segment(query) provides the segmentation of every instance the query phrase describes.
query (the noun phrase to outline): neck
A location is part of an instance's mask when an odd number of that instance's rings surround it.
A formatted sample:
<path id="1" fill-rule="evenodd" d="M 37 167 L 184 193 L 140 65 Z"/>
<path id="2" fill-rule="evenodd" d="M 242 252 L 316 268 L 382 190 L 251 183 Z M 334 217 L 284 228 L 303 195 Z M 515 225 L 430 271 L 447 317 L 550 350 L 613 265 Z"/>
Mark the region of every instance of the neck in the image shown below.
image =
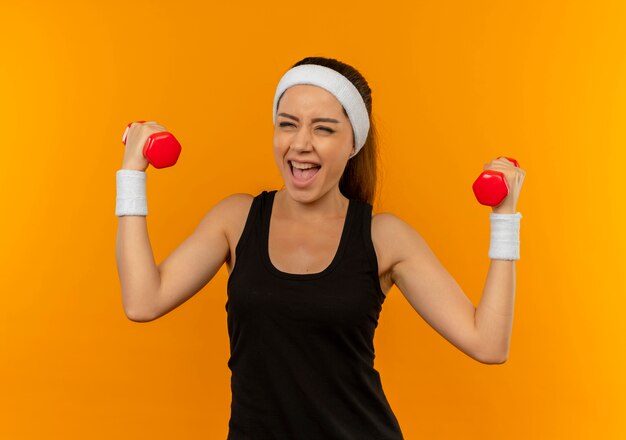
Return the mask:
<path id="1" fill-rule="evenodd" d="M 343 217 L 346 213 L 347 207 L 349 201 L 339 190 L 339 186 L 335 187 L 315 200 L 305 202 L 294 199 L 286 189 L 280 190 L 276 193 L 274 203 L 274 209 L 278 205 L 279 215 L 298 221 L 308 221 L 322 221 L 331 218 Z"/>

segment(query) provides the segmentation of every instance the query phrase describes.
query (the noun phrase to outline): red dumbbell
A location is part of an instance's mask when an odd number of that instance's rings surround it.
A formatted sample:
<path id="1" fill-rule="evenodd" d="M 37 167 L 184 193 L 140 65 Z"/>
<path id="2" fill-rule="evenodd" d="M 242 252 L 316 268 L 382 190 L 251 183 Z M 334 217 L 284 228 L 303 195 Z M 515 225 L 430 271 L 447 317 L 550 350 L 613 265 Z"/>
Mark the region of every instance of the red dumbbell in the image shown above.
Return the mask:
<path id="1" fill-rule="evenodd" d="M 509 189 L 508 184 L 503 173 L 498 171 L 490 170 L 485 170 L 478 177 L 473 184 L 473 190 L 477 200 L 483 205 L 490 206 L 496 206 L 500 204 L 509 193 Z M 514 159 L 507 157 L 505 158 L 509 160 L 517 167 L 519 167 L 519 163 Z"/>
<path id="2" fill-rule="evenodd" d="M 150 164 L 159 169 L 173 166 L 177 162 L 182 148 L 177 139 L 170 132 L 158 132 L 149 136 L 144 145 L 143 150 L 143 154 Z M 132 123 L 127 126 L 122 139 L 122 143 L 126 144 L 126 137 L 129 129 Z M 142 123 L 147 121 L 136 121 Z"/>

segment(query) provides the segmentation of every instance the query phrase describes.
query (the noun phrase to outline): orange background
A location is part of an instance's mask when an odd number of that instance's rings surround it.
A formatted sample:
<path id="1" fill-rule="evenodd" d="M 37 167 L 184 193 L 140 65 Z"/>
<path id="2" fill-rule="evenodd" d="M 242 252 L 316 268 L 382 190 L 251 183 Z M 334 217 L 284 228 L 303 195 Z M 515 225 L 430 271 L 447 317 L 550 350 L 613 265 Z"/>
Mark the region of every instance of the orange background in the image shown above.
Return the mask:
<path id="1" fill-rule="evenodd" d="M 468 357 L 430 328 L 394 286 L 385 302 L 376 335 L 376 362 L 386 394 L 407 439 L 626 439 L 625 408 L 624 309 L 626 305 L 624 176 L 626 129 L 626 7 L 623 1 L 535 1 L 347 2 L 325 1 L 287 3 L 159 1 L 2 2 L 0 8 L 0 121 L 2 132 L 0 294 L 0 439 L 226 438 L 230 400 L 226 314 L 226 267 L 191 300 L 150 324 L 131 322 L 124 314 L 115 257 L 115 173 L 124 158 L 121 137 L 127 122 L 154 119 L 174 133 L 184 147 L 177 165 L 169 169 L 147 169 L 148 227 L 156 262 L 160 263 L 191 233 L 208 209 L 228 194 L 280 188 L 282 181 L 272 157 L 272 99 L 279 77 L 297 60 L 312 55 L 333 57 L 354 65 L 369 81 L 382 144 L 382 192 L 374 211 L 392 211 L 419 231 L 474 304 L 478 305 L 488 269 L 489 211 L 475 200 L 470 186 L 487 162 L 501 155 L 516 157 L 527 173 L 517 209 L 523 214 L 514 324 L 509 361 L 501 365 L 484 365 Z"/>

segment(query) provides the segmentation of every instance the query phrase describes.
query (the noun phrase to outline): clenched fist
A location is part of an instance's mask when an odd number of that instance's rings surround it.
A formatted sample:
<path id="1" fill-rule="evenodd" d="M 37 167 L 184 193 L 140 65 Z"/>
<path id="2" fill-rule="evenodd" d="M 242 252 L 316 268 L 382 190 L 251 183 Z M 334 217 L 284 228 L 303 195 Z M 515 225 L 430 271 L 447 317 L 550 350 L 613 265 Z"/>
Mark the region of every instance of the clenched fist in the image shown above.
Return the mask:
<path id="1" fill-rule="evenodd" d="M 492 207 L 494 213 L 509 214 L 513 214 L 517 212 L 517 203 L 524 179 L 525 175 L 525 170 L 520 167 L 516 167 L 513 163 L 504 157 L 500 157 L 484 165 L 484 170 L 492 170 L 502 172 L 507 182 L 509 189 L 509 193 L 508 194 L 499 205 Z"/>
<path id="2" fill-rule="evenodd" d="M 143 156 L 143 148 L 149 136 L 155 133 L 167 131 L 166 128 L 153 121 L 147 122 L 133 122 L 129 128 L 126 137 L 126 142 L 122 168 L 125 169 L 132 169 L 141 171 L 145 171 L 149 164 L 148 160 Z"/>

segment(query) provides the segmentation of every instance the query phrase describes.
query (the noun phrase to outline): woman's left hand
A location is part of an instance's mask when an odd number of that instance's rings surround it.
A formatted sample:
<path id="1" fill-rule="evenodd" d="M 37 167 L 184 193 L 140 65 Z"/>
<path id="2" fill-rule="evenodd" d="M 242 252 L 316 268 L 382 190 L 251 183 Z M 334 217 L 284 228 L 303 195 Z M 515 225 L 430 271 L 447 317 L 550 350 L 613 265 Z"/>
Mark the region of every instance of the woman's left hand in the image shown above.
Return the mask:
<path id="1" fill-rule="evenodd" d="M 513 163 L 504 157 L 500 157 L 484 165 L 484 170 L 492 170 L 502 172 L 506 179 L 509 189 L 509 193 L 508 194 L 499 205 L 492 207 L 493 213 L 510 214 L 515 214 L 516 212 L 517 203 L 524 179 L 525 175 L 525 170 L 520 167 L 516 167 Z"/>

